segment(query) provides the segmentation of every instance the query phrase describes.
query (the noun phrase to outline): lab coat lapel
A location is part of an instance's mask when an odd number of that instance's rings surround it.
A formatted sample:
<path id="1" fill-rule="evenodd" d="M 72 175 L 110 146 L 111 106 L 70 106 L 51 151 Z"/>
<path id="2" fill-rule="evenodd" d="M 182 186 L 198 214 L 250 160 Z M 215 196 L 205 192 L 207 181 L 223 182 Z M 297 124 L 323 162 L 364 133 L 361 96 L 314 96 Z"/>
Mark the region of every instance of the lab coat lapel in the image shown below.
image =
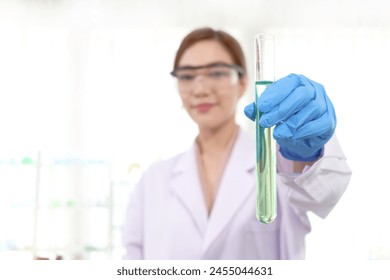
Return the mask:
<path id="1" fill-rule="evenodd" d="M 208 248 L 228 224 L 235 214 L 240 209 L 241 205 L 247 201 L 247 196 L 254 192 L 255 184 L 255 178 L 254 174 L 255 164 L 255 149 L 254 142 L 241 129 L 240 131 L 226 167 L 219 187 L 218 194 L 211 213 L 206 233 L 203 251 L 205 254 Z M 255 197 L 251 201 L 255 202 Z"/>
<path id="2" fill-rule="evenodd" d="M 204 200 L 200 182 L 198 172 L 196 161 L 195 143 L 191 149 L 184 153 L 179 158 L 174 167 L 170 184 L 170 188 L 172 192 L 177 198 L 184 208 L 188 212 L 196 226 L 200 234 L 203 236 L 207 223 L 207 211 Z"/>

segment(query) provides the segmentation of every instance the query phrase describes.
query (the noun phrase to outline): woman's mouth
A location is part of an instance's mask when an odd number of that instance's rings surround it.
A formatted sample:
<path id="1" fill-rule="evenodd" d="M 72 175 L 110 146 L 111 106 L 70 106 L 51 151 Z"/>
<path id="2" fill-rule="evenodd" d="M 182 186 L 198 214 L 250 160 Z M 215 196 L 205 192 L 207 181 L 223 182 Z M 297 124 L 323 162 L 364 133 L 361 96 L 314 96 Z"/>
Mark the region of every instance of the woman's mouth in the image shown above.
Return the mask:
<path id="1" fill-rule="evenodd" d="M 199 112 L 203 113 L 207 112 L 215 106 L 215 104 L 209 103 L 201 103 L 194 106 L 194 108 Z"/>

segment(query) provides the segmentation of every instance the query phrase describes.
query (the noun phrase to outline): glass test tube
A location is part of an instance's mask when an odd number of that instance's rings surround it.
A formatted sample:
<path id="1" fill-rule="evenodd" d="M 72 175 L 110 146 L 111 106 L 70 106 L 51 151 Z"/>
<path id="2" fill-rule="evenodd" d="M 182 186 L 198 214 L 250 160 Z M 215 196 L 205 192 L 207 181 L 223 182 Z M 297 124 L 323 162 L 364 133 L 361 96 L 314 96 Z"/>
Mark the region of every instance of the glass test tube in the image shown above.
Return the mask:
<path id="1" fill-rule="evenodd" d="M 264 128 L 259 125 L 259 121 L 262 114 L 258 112 L 255 119 L 256 131 L 256 170 L 257 174 L 256 191 L 256 216 L 258 220 L 264 223 L 270 223 L 276 218 L 277 212 L 276 183 L 276 145 L 273 136 L 273 127 L 269 128 Z M 259 34 L 255 36 L 255 91 L 256 109 L 257 107 L 257 100 L 269 84 L 274 83 L 274 36 L 270 34 Z"/>

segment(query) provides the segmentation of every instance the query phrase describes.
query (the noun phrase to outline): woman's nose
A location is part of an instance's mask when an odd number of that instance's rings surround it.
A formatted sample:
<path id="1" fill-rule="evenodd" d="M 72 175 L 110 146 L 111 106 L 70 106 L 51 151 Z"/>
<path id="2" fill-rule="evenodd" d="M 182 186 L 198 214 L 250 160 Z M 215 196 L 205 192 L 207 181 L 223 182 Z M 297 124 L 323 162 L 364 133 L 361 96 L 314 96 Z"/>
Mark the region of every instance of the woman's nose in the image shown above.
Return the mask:
<path id="1" fill-rule="evenodd" d="M 193 94 L 196 95 L 206 95 L 210 93 L 210 89 L 204 76 L 202 75 L 198 75 L 195 79 L 193 85 Z"/>

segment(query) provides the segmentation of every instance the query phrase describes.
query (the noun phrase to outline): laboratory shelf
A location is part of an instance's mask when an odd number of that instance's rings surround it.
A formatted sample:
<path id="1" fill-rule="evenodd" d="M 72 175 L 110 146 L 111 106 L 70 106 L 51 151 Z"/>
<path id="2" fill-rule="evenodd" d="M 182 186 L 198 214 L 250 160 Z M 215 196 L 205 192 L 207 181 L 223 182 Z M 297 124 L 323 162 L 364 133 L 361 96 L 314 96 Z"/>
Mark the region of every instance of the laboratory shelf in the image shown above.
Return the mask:
<path id="1" fill-rule="evenodd" d="M 32 259 L 37 257 L 54 259 L 59 256 L 64 259 L 107 259 L 120 258 L 122 253 L 121 236 L 124 210 L 128 195 L 133 187 L 133 179 L 129 178 L 128 167 L 123 169 L 123 164 L 119 167 L 105 159 L 86 158 L 81 156 L 65 156 L 38 152 L 33 155 L 14 156 L 0 159 L 0 219 L 4 227 L 0 232 L 0 258 Z"/>

